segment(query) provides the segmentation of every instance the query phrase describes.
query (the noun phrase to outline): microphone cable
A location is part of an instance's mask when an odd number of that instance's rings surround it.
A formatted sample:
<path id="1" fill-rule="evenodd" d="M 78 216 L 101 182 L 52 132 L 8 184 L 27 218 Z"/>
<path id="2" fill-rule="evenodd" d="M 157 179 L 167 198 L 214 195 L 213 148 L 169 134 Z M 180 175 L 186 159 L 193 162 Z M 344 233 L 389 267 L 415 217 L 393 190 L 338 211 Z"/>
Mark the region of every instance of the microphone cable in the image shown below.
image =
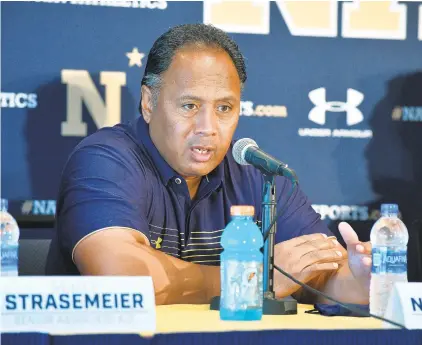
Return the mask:
<path id="1" fill-rule="evenodd" d="M 358 315 L 365 317 L 372 317 L 379 320 L 386 322 L 401 329 L 408 330 L 405 326 L 401 324 L 383 317 L 372 314 L 369 312 L 365 312 L 357 308 L 347 305 L 308 285 L 298 280 L 288 273 L 276 265 L 274 263 L 274 268 L 278 270 L 282 274 L 303 288 L 312 293 L 319 296 L 323 297 Z M 298 184 L 296 180 L 292 182 L 292 187 L 286 202 L 285 202 L 283 207 L 279 209 L 279 210 L 272 220 L 270 224 L 264 233 L 264 244 L 267 239 L 269 235 L 271 229 L 275 223 L 283 214 Z"/>
<path id="2" fill-rule="evenodd" d="M 369 312 L 365 312 L 359 309 L 345 304 L 337 300 L 318 290 L 313 288 L 306 284 L 301 282 L 285 271 L 274 264 L 274 268 L 297 284 L 304 288 L 310 292 L 316 295 L 321 296 L 335 303 L 352 312 L 361 316 L 368 317 L 372 317 L 379 320 L 384 321 L 398 327 L 402 329 L 408 329 L 404 325 L 388 319 L 372 314 Z"/>

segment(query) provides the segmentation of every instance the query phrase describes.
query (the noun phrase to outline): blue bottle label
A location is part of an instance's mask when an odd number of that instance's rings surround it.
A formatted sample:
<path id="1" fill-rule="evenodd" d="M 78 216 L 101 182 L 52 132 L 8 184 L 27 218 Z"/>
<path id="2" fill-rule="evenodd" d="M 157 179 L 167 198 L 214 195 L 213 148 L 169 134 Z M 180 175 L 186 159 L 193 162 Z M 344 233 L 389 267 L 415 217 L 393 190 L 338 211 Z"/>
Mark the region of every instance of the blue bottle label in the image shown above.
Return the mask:
<path id="1" fill-rule="evenodd" d="M 223 260 L 221 264 L 222 281 L 221 282 L 221 296 L 220 307 L 235 311 L 238 310 L 257 309 L 262 308 L 263 298 L 263 284 L 262 280 L 263 272 L 263 266 L 261 262 L 253 261 L 247 261 Z"/>
<path id="2" fill-rule="evenodd" d="M 402 248 L 378 247 L 374 247 L 372 250 L 372 273 L 379 274 L 391 273 L 398 274 L 402 274 L 407 272 L 407 252 Z"/>
<path id="3" fill-rule="evenodd" d="M 13 245 L 3 246 L 2 244 L 1 249 L 1 266 L 2 268 L 9 267 L 17 267 L 18 263 L 18 247 L 17 245 Z"/>

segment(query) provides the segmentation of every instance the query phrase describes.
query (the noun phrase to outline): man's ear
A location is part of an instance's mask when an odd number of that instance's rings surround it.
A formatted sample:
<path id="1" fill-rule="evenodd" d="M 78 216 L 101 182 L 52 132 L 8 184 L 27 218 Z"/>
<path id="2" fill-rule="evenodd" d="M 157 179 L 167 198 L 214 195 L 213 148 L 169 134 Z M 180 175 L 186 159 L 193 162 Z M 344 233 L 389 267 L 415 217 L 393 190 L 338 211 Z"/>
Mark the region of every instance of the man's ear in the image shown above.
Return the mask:
<path id="1" fill-rule="evenodd" d="M 144 85 L 142 85 L 141 90 L 141 95 L 142 99 L 141 103 L 142 109 L 142 114 L 145 121 L 145 122 L 149 124 L 150 122 L 153 109 L 153 98 L 152 91 L 148 86 Z"/>

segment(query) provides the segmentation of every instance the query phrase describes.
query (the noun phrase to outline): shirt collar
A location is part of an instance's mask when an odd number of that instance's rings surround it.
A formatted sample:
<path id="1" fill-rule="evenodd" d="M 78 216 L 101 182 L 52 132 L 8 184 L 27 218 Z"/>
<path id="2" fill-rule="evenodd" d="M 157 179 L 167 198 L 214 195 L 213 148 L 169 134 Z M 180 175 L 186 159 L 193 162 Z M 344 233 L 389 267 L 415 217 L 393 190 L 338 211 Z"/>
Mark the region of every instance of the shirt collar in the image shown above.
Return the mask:
<path id="1" fill-rule="evenodd" d="M 169 181 L 175 177 L 181 177 L 165 160 L 160 153 L 154 144 L 150 136 L 149 131 L 149 125 L 145 121 L 141 114 L 137 122 L 137 126 L 138 140 L 140 140 L 146 149 L 153 162 L 159 173 L 163 183 L 167 185 Z M 214 170 L 204 177 L 205 180 L 216 188 L 223 182 L 224 170 L 224 159 Z"/>

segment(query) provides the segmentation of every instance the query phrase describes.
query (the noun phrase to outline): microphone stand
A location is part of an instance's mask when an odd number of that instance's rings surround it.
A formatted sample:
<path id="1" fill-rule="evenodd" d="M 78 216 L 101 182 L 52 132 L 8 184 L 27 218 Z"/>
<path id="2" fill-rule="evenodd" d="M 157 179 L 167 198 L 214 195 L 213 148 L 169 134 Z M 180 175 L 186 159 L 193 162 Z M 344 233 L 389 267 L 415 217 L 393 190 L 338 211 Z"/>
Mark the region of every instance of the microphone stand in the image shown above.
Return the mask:
<path id="1" fill-rule="evenodd" d="M 282 299 L 276 299 L 274 291 L 274 255 L 275 237 L 277 226 L 277 222 L 275 222 L 269 231 L 268 236 L 264 244 L 263 261 L 263 315 L 276 315 L 297 314 L 297 301 L 291 297 L 287 297 Z M 275 179 L 274 175 L 263 174 L 264 181 L 263 188 L 262 206 L 261 227 L 261 231 L 264 237 L 266 234 L 264 233 L 269 226 L 276 215 L 277 211 L 276 190 Z"/>

